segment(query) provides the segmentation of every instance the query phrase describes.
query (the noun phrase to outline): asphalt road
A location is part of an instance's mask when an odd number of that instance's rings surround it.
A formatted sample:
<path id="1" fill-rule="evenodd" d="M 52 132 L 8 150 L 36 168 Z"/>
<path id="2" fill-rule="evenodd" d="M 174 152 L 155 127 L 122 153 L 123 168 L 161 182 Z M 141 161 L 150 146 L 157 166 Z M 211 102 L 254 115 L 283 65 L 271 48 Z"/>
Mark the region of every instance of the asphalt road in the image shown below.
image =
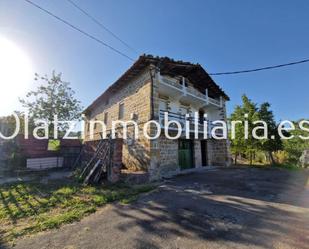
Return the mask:
<path id="1" fill-rule="evenodd" d="M 143 196 L 137 201 L 130 205 L 113 204 L 106 207 L 76 223 L 64 226 L 60 229 L 47 232 L 18 240 L 14 248 L 25 249 L 61 248 L 74 249 L 101 248 L 189 248 L 295 248 L 300 249 L 309 247 L 309 206 L 308 171 L 291 171 L 275 169 L 237 168 L 229 168 L 206 171 L 177 177 L 162 184 L 158 189 L 151 193 Z"/>

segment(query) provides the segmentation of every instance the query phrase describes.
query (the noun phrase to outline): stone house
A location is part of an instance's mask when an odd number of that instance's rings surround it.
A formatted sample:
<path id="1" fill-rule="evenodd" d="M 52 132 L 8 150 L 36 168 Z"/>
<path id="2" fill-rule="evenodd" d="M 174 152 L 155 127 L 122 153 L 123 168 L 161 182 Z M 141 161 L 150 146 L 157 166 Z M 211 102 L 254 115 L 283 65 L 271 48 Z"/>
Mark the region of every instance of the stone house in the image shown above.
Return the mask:
<path id="1" fill-rule="evenodd" d="M 198 113 L 199 125 L 207 113 L 207 120 L 226 120 L 226 108 L 225 103 L 229 98 L 200 65 L 179 61 L 175 61 L 166 57 L 155 57 L 148 55 L 142 55 L 125 73 L 86 109 L 84 113 L 86 118 L 85 127 L 85 144 L 100 140 L 101 127 L 100 121 L 106 125 L 107 132 L 112 131 L 112 121 L 118 120 L 127 121 L 133 121 L 137 122 L 138 137 L 134 125 L 128 125 L 128 137 L 123 139 L 122 154 L 122 161 L 123 167 L 133 171 L 142 170 L 148 172 L 149 179 L 156 179 L 166 176 L 176 174 L 183 170 L 198 168 L 205 166 L 229 166 L 229 142 L 225 139 L 217 140 L 210 138 L 204 139 L 203 134 L 210 131 L 208 126 L 207 132 L 198 125 L 198 137 L 193 138 L 191 127 L 194 118 L 193 113 Z M 190 130 L 190 138 L 186 139 L 184 132 L 178 140 L 167 139 L 163 131 L 157 139 L 150 139 L 142 133 L 146 128 L 148 136 L 156 134 L 157 126 L 152 123 L 145 128 L 147 121 L 154 120 L 161 124 L 160 130 L 164 128 L 164 112 L 168 113 L 168 120 L 177 120 L 183 125 L 188 119 Z M 122 127 L 117 126 L 118 136 L 122 137 L 123 131 Z M 168 131 L 172 134 L 177 133 L 174 126 L 170 126 Z M 90 136 L 91 127 L 94 129 L 94 137 Z M 94 126 L 89 124 L 94 121 Z"/>

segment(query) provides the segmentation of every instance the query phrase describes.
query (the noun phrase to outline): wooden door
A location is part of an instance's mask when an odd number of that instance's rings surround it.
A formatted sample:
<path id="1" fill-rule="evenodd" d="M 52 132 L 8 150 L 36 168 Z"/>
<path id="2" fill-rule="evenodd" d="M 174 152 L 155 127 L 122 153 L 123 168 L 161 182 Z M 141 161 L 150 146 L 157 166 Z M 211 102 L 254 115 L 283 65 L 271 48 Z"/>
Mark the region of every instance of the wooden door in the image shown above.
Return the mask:
<path id="1" fill-rule="evenodd" d="M 192 141 L 190 140 L 179 140 L 179 149 L 178 147 L 179 163 L 180 169 L 186 169 L 193 168 L 193 156 Z"/>

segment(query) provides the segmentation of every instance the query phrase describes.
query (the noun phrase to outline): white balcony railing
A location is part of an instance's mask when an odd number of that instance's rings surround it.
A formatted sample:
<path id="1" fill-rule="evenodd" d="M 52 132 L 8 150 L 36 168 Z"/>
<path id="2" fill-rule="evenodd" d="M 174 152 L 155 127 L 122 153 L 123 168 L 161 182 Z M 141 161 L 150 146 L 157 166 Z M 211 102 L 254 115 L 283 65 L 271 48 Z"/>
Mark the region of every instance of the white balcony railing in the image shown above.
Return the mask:
<path id="1" fill-rule="evenodd" d="M 162 83 L 173 86 L 174 87 L 180 89 L 178 90 L 182 90 L 182 85 L 180 84 L 179 83 L 176 79 L 170 79 L 166 77 L 162 77 L 161 75 L 160 79 L 162 82 Z"/>
<path id="2" fill-rule="evenodd" d="M 191 86 L 186 86 L 184 78 L 181 83 L 179 80 L 163 76 L 159 74 L 158 73 L 159 83 L 166 87 L 172 89 L 170 90 L 175 91 L 180 94 L 182 98 L 190 97 L 195 99 L 202 103 L 206 106 L 207 105 L 211 105 L 222 108 L 223 106 L 223 100 L 221 96 L 220 99 L 216 99 L 209 97 L 208 93 L 208 89 L 206 89 L 205 94 L 203 93 Z"/>
<path id="3" fill-rule="evenodd" d="M 167 121 L 176 121 L 180 123 L 182 130 L 183 134 L 186 130 L 186 121 L 189 121 L 189 128 L 190 132 L 195 132 L 195 127 L 197 124 L 197 126 L 198 133 L 203 133 L 207 132 L 207 137 L 211 138 L 211 133 L 212 129 L 216 126 L 209 120 L 204 120 L 204 118 L 200 118 L 196 119 L 196 118 L 191 116 L 187 117 L 187 116 L 183 114 L 170 112 L 166 110 L 160 110 L 159 118 L 159 122 L 161 126 L 161 128 L 165 128 L 165 120 L 166 114 L 164 113 L 167 113 Z M 178 126 L 174 124 L 170 124 L 172 125 L 169 125 L 169 130 L 173 130 L 177 131 L 178 127 Z M 220 136 L 223 133 L 220 131 L 216 131 L 216 134 Z M 204 124 L 207 123 L 207 126 Z M 205 123 L 203 122 L 206 121 Z"/>

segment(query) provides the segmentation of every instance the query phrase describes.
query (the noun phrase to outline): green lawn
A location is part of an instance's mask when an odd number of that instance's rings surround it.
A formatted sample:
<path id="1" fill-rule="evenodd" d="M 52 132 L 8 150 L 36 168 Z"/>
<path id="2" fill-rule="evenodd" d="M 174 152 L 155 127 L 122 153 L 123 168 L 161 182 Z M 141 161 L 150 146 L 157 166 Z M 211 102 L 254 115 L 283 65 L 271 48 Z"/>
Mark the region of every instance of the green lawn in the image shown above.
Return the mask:
<path id="1" fill-rule="evenodd" d="M 135 199 L 140 193 L 147 192 L 153 189 L 154 185 L 138 185 L 134 186 L 120 185 L 104 187 L 100 186 L 93 187 L 89 186 L 84 186 L 78 183 L 67 183 L 63 182 L 55 182 L 47 184 L 29 183 L 22 183 L 10 185 L 0 186 L 0 233 L 3 241 L 10 241 L 20 236 L 45 230 L 58 227 L 63 224 L 79 220 L 86 215 L 95 212 L 97 208 L 105 204 L 115 201 L 119 201 L 125 204 Z"/>

